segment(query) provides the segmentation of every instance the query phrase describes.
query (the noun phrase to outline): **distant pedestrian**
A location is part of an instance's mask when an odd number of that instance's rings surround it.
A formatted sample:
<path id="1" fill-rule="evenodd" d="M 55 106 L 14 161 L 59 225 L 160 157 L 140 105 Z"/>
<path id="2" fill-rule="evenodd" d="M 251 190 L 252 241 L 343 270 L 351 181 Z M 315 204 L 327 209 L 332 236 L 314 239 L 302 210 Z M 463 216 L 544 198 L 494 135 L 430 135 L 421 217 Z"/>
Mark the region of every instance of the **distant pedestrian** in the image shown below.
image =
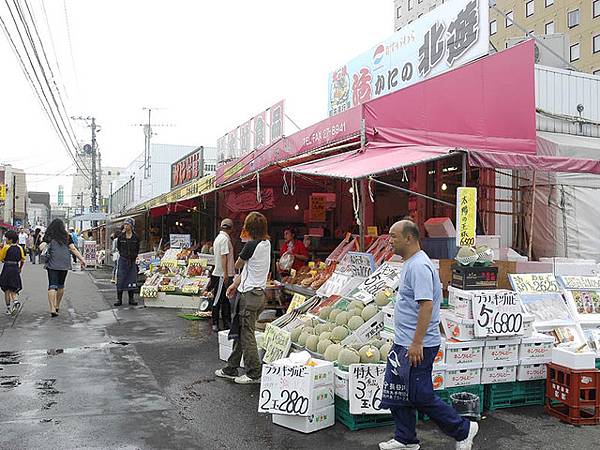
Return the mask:
<path id="1" fill-rule="evenodd" d="M 28 235 L 27 231 L 23 228 L 21 228 L 19 233 L 18 236 L 18 243 L 21 248 L 22 248 L 24 253 L 26 254 L 27 252 L 27 241 Z"/>
<path id="2" fill-rule="evenodd" d="M 74 244 L 71 237 L 68 233 L 62 220 L 57 218 L 52 221 L 48 227 L 45 233 L 41 250 L 46 252 L 46 262 L 45 267 L 48 273 L 48 300 L 50 313 L 52 317 L 58 316 L 60 304 L 64 295 L 65 282 L 68 271 L 72 269 L 71 260 L 71 255 L 80 261 L 82 268 L 86 266 L 85 260 Z"/>
<path id="3" fill-rule="evenodd" d="M 2 271 L 0 274 L 0 288 L 5 294 L 6 313 L 10 314 L 18 309 L 20 304 L 17 299 L 18 294 L 22 288 L 22 283 L 20 274 L 25 260 L 25 254 L 21 246 L 17 244 L 19 237 L 15 231 L 9 230 L 6 234 L 6 244 L 0 250 L 0 260 L 4 263 Z"/>
<path id="4" fill-rule="evenodd" d="M 33 237 L 34 252 L 33 263 L 34 265 L 39 259 L 40 251 L 40 247 L 42 243 L 43 237 L 43 233 L 42 233 L 40 228 L 36 228 Z"/>
<path id="5" fill-rule="evenodd" d="M 33 264 L 35 261 L 34 240 L 34 234 L 29 232 L 26 242 L 27 251 L 29 255 L 30 262 Z"/>
<path id="6" fill-rule="evenodd" d="M 222 316 L 223 325 L 223 329 L 229 329 L 231 321 L 231 307 L 229 298 L 227 298 L 226 292 L 231 283 L 231 280 L 235 273 L 234 250 L 230 235 L 233 230 L 233 220 L 226 218 L 221 221 L 221 229 L 219 235 L 215 238 L 213 247 L 215 258 L 215 263 L 209 287 L 213 293 L 213 302 L 212 315 L 213 331 L 219 331 L 220 316 Z"/>
<path id="7" fill-rule="evenodd" d="M 140 242 L 133 228 L 134 224 L 133 219 L 129 218 L 124 221 L 123 229 L 119 234 L 117 238 L 117 249 L 119 253 L 117 277 L 117 302 L 114 303 L 115 306 L 122 306 L 123 291 L 127 291 L 130 305 L 139 305 L 134 299 L 134 295 L 137 288 L 137 280 L 138 268 L 136 262 L 140 249 Z"/>
<path id="8" fill-rule="evenodd" d="M 216 376 L 233 380 L 239 384 L 251 384 L 260 383 L 261 377 L 261 367 L 255 335 L 255 327 L 257 319 L 264 306 L 266 284 L 271 264 L 271 245 L 268 234 L 267 220 L 261 213 L 251 212 L 245 219 L 243 230 L 250 238 L 239 255 L 235 268 L 241 272 L 227 291 L 227 296 L 231 299 L 236 298 L 235 314 L 230 331 L 229 338 L 234 339 L 233 350 L 226 367 L 215 372 Z M 246 369 L 246 375 L 238 376 L 242 355 Z"/>
<path id="9" fill-rule="evenodd" d="M 81 253 L 82 249 L 79 244 L 79 237 L 77 233 L 73 227 L 69 227 L 69 234 L 71 238 L 72 243 L 80 250 Z M 72 256 L 73 262 L 73 263 L 77 263 L 77 259 L 75 255 Z"/>

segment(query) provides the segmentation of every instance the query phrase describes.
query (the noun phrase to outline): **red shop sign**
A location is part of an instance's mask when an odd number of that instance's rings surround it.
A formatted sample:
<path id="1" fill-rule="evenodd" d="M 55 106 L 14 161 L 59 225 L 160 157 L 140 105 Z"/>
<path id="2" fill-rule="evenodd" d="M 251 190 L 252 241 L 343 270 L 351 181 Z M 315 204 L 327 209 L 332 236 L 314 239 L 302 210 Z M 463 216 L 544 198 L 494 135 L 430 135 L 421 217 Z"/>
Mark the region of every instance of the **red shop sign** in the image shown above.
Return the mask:
<path id="1" fill-rule="evenodd" d="M 201 169 L 203 148 L 200 147 L 171 165 L 171 189 L 181 186 L 201 177 L 202 171 Z"/>

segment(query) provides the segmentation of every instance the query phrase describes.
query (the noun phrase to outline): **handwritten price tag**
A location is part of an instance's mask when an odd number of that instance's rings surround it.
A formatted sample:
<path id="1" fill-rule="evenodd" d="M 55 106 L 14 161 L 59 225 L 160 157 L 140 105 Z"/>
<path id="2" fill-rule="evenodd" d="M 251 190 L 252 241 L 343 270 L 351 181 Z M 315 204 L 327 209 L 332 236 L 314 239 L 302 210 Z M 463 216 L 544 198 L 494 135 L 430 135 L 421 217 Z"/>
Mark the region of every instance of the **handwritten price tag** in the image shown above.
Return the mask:
<path id="1" fill-rule="evenodd" d="M 388 263 L 384 263 L 372 274 L 365 280 L 354 290 L 348 296 L 367 304 L 373 301 L 376 294 L 382 289 L 389 288 L 393 290 L 397 288 L 400 282 L 400 267 Z"/>
<path id="2" fill-rule="evenodd" d="M 263 340 L 263 348 L 265 349 L 265 353 L 263 360 L 267 365 L 275 361 L 287 357 L 291 347 L 291 333 L 271 324 L 267 324 L 265 331 L 265 334 Z"/>
<path id="3" fill-rule="evenodd" d="M 566 289 L 591 290 L 600 290 L 600 277 L 573 276 L 562 276 L 561 280 Z"/>
<path id="4" fill-rule="evenodd" d="M 351 414 L 382 414 L 389 413 L 389 411 L 381 408 L 382 393 L 386 364 L 354 364 L 349 366 L 349 409 Z"/>
<path id="5" fill-rule="evenodd" d="M 264 364 L 262 370 L 261 387 L 260 391 L 258 413 L 270 413 L 292 415 L 308 416 L 310 411 L 310 404 L 312 396 L 311 387 L 311 372 L 309 366 L 279 366 Z"/>
<path id="6" fill-rule="evenodd" d="M 187 285 L 182 287 L 182 293 L 187 294 L 198 294 L 199 290 L 199 287 L 197 286 L 191 285 Z"/>
<path id="7" fill-rule="evenodd" d="M 206 268 L 208 264 L 208 260 L 203 258 L 201 259 L 191 259 L 188 261 L 188 265 L 191 266 L 199 266 L 203 268 Z"/>
<path id="8" fill-rule="evenodd" d="M 474 293 L 472 303 L 473 314 L 475 322 L 475 337 L 486 337 L 516 335 L 521 335 L 524 331 L 524 322 L 522 308 L 516 293 L 512 291 L 504 290 L 491 290 Z"/>
<path id="9" fill-rule="evenodd" d="M 560 287 L 556 278 L 552 273 L 544 273 L 542 274 L 510 274 L 509 277 L 514 290 L 520 294 L 535 293 L 551 293 L 560 292 Z"/>

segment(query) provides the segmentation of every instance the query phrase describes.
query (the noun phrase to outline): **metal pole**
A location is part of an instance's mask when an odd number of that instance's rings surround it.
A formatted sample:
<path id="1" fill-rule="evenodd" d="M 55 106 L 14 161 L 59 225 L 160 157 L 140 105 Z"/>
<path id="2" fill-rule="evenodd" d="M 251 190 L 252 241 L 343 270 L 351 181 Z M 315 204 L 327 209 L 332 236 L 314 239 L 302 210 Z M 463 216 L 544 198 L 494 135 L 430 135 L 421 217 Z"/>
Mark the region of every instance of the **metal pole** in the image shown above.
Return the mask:
<path id="1" fill-rule="evenodd" d="M 91 119 L 92 141 L 91 145 L 92 147 L 92 166 L 91 171 L 92 181 L 92 206 L 92 212 L 96 212 L 97 200 L 97 185 L 96 162 L 96 126 L 95 119 L 93 116 Z"/>
<path id="2" fill-rule="evenodd" d="M 16 226 L 16 175 L 13 175 L 13 183 L 12 190 L 13 188 L 12 208 L 12 222 L 13 226 Z"/>
<path id="3" fill-rule="evenodd" d="M 388 183 L 381 181 L 371 177 L 370 180 L 375 183 L 399 190 L 403 192 L 423 198 L 449 206 L 454 208 L 456 205 L 445 201 L 416 192 Z"/>
<path id="4" fill-rule="evenodd" d="M 461 183 L 462 187 L 466 187 L 467 185 L 467 153 L 463 151 L 462 156 L 462 164 Z"/>
<path id="5" fill-rule="evenodd" d="M 533 230 L 535 211 L 535 205 L 536 183 L 536 171 L 533 171 L 532 195 L 531 204 L 531 212 L 530 227 L 529 234 L 528 255 L 530 261 L 532 257 Z"/>
<path id="6" fill-rule="evenodd" d="M 361 203 L 359 209 L 359 217 L 360 221 L 359 230 L 360 252 L 366 252 L 365 244 L 366 216 L 366 206 L 367 200 L 369 196 L 368 191 L 368 179 L 364 178 L 360 180 L 360 197 Z"/>

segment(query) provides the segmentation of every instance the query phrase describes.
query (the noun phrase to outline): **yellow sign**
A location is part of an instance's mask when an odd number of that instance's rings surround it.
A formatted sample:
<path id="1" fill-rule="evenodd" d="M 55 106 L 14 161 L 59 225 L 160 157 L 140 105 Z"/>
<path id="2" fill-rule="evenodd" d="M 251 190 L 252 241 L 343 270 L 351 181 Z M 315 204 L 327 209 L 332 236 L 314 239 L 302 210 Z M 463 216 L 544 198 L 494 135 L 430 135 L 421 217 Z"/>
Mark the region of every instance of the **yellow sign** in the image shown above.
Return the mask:
<path id="1" fill-rule="evenodd" d="M 459 247 L 475 245 L 476 231 L 477 196 L 477 189 L 469 187 L 459 187 L 457 190 L 456 217 L 457 229 L 456 242 Z"/>
<path id="2" fill-rule="evenodd" d="M 367 235 L 370 236 L 374 237 L 378 237 L 378 227 L 376 226 L 368 226 L 367 229 Z"/>
<path id="3" fill-rule="evenodd" d="M 182 187 L 152 199 L 138 206 L 135 210 L 143 210 L 147 208 L 152 208 L 160 205 L 184 200 L 198 196 L 211 191 L 215 186 L 215 175 L 208 175 L 194 182 L 188 184 Z"/>
<path id="4" fill-rule="evenodd" d="M 6 201 L 6 185 L 4 184 L 0 184 L 0 201 Z"/>
<path id="5" fill-rule="evenodd" d="M 292 311 L 306 302 L 306 297 L 300 294 L 296 293 L 295 293 L 291 301 L 286 313 L 288 314 L 292 312 Z"/>

